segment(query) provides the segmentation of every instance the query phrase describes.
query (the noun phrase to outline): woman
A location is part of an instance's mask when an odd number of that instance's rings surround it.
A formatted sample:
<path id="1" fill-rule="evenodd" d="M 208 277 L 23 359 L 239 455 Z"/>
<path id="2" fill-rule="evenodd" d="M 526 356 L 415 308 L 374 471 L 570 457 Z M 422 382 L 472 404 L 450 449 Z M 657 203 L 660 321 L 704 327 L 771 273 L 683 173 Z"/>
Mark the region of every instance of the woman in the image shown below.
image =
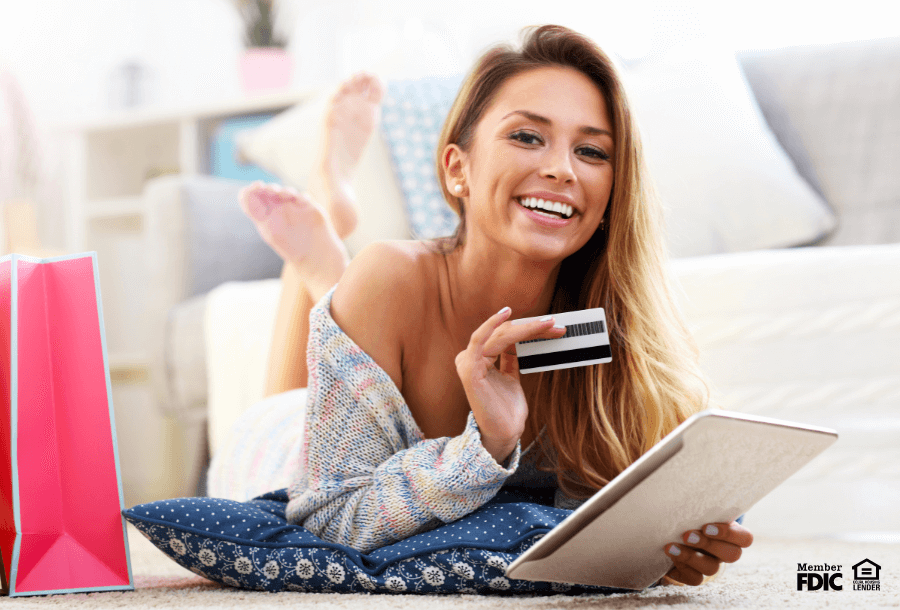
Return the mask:
<path id="1" fill-rule="evenodd" d="M 242 193 L 242 204 L 266 239 L 286 261 L 285 283 L 307 293 L 305 304 L 282 303 L 281 324 L 288 327 L 312 306 L 307 357 L 310 377 L 305 444 L 296 481 L 291 488 L 287 517 L 324 538 L 366 551 L 463 516 L 487 502 L 504 485 L 556 488 L 554 504 L 571 508 L 603 486 L 689 416 L 705 407 L 708 399 L 693 344 L 668 289 L 659 205 L 646 193 L 639 141 L 618 75 L 609 59 L 589 40 L 563 27 L 547 26 L 530 30 L 520 52 L 501 46 L 486 53 L 464 83 L 445 124 L 438 148 L 438 172 L 446 200 L 461 218 L 454 237 L 428 242 L 381 242 L 367 247 L 349 263 L 338 238 L 353 225 L 353 196 L 345 187 L 375 121 L 382 90 L 376 79 L 362 75 L 349 82 L 337 96 L 327 125 L 321 172 L 308 197 L 257 184 Z M 515 342 L 564 335 L 550 312 L 605 307 L 613 355 L 612 363 L 518 376 Z M 723 562 L 736 561 L 753 536 L 737 522 L 709 524 L 661 550 L 673 559 L 670 580 L 697 586 Z M 271 389 L 282 392 L 286 367 L 303 383 L 306 370 L 277 365 Z M 542 320 L 513 326 L 509 320 L 543 315 Z"/>

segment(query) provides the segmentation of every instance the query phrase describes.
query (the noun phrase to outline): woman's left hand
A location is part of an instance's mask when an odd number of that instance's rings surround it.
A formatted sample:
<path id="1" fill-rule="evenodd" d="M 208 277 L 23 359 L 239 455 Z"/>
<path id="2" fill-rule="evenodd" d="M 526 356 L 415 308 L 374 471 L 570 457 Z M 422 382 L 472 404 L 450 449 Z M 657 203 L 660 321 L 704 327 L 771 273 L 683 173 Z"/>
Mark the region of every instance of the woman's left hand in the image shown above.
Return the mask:
<path id="1" fill-rule="evenodd" d="M 682 537 L 684 544 L 669 544 L 663 549 L 676 565 L 666 574 L 670 579 L 692 586 L 700 585 L 706 576 L 712 576 L 718 571 L 722 562 L 733 563 L 741 557 L 742 549 L 751 546 L 754 536 L 740 524 L 735 521 L 730 523 L 715 523 L 706 525 L 699 530 L 692 530 L 684 533 Z"/>

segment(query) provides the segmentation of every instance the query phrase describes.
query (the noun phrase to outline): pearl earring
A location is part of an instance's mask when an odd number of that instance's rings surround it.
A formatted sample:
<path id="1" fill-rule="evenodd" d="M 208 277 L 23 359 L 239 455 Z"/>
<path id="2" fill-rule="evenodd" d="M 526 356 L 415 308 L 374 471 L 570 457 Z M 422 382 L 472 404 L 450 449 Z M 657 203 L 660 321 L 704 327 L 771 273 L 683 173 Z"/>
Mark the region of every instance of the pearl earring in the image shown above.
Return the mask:
<path id="1" fill-rule="evenodd" d="M 456 184 L 454 187 L 454 192 L 458 195 L 460 195 L 462 193 L 463 189 L 462 185 L 460 184 Z"/>

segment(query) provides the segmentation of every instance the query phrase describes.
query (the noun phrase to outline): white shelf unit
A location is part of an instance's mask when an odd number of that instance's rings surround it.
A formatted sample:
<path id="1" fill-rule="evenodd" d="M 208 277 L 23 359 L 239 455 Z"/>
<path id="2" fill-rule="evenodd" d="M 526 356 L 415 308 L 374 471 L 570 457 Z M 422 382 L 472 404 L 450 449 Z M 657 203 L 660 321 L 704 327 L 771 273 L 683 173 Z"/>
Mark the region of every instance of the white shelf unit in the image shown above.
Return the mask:
<path id="1" fill-rule="evenodd" d="M 97 250 L 111 371 L 114 380 L 140 381 L 146 377 L 149 359 L 143 309 L 142 280 L 147 272 L 143 264 L 143 201 L 141 195 L 146 182 L 156 176 L 174 173 L 209 174 L 209 145 L 221 121 L 238 117 L 282 111 L 309 98 L 309 92 L 291 91 L 176 111 L 134 112 L 66 129 L 67 155 L 66 250 L 72 252 Z"/>

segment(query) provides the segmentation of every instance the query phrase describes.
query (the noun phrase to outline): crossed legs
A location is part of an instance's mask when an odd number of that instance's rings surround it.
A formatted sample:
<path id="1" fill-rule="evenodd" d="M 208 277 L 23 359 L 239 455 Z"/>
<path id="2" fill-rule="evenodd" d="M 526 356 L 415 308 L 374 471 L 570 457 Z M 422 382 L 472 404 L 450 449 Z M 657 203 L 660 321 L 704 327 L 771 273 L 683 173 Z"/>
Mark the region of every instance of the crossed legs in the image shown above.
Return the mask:
<path id="1" fill-rule="evenodd" d="M 308 186 L 308 195 L 274 185 L 255 183 L 242 190 L 239 198 L 242 209 L 254 222 L 261 236 L 285 261 L 281 275 L 282 289 L 267 365 L 266 396 L 307 386 L 306 348 L 309 334 L 309 314 L 312 308 L 339 280 L 349 262 L 349 256 L 341 240 L 356 228 L 357 217 L 355 196 L 350 185 L 354 171 L 367 141 L 377 123 L 379 107 L 384 91 L 382 83 L 373 75 L 357 74 L 343 84 L 333 98 L 325 119 L 316 170 Z"/>

